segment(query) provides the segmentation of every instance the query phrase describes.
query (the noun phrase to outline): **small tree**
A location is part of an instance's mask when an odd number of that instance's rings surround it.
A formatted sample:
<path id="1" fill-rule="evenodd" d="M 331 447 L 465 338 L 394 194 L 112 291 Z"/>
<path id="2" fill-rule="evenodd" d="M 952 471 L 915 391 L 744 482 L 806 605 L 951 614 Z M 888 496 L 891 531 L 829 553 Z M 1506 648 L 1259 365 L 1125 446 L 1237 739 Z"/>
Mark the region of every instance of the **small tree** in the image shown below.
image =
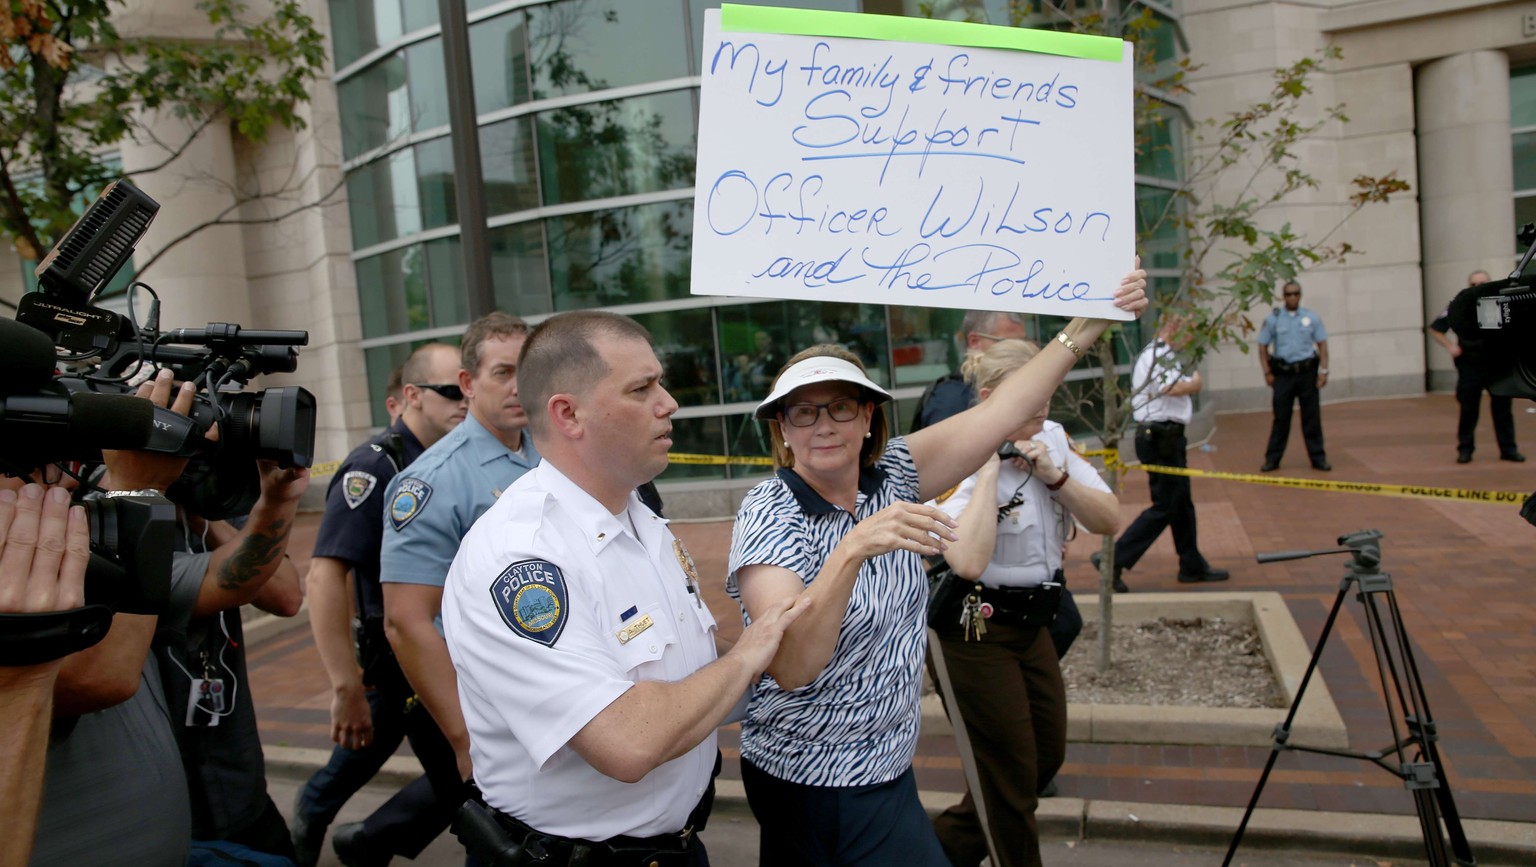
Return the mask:
<path id="1" fill-rule="evenodd" d="M 1324 107 L 1309 121 L 1313 93 L 1310 81 L 1341 53 L 1332 47 L 1273 71 L 1274 86 L 1263 100 L 1223 118 L 1207 120 L 1193 127 L 1178 184 L 1158 210 L 1139 214 L 1139 247 L 1175 231 L 1179 281 L 1175 290 L 1155 297 L 1157 315 L 1176 315 L 1186 323 L 1190 341 L 1183 353 L 1188 364 L 1198 364 L 1212 348 L 1230 343 L 1247 353 L 1247 337 L 1256 329 L 1248 311 L 1274 303 L 1274 288 L 1308 268 L 1343 261 L 1353 250 L 1349 244 L 1329 240 L 1360 209 L 1408 189 L 1408 184 L 1392 175 L 1355 177 L 1346 208 L 1329 230 L 1316 239 L 1299 236 L 1288 222 L 1273 228 L 1266 217 L 1301 191 L 1320 185 L 1302 166 L 1296 149 L 1331 124 L 1348 122 L 1342 105 Z M 1199 68 L 1186 58 L 1160 68 L 1147 47 L 1160 23 L 1146 7 L 1118 0 L 1009 0 L 1010 25 L 1044 27 L 1124 38 L 1134 43 L 1139 83 L 1135 103 L 1138 156 L 1149 157 L 1155 149 L 1152 136 L 1167 120 L 1160 110 L 1161 101 L 1188 93 L 1187 77 Z M 1070 407 L 1112 454 L 1118 452 L 1134 395 L 1117 370 L 1116 357 L 1133 358 L 1141 347 L 1132 345 L 1125 329 L 1113 328 L 1093 347 L 1100 375 L 1075 391 L 1068 389 L 1056 406 Z M 1101 615 L 1096 666 L 1101 673 L 1111 666 L 1112 584 L 1115 538 L 1104 538 L 1099 589 Z M 1106 481 L 1117 488 L 1120 465 L 1109 460 Z"/>
<path id="2" fill-rule="evenodd" d="M 324 39 L 298 0 L 271 0 L 263 5 L 265 17 L 254 17 L 241 0 L 199 0 L 196 6 L 207 18 L 212 38 L 196 39 L 123 36 L 113 24 L 114 6 L 124 6 L 124 0 L 85 0 L 66 4 L 34 0 L 6 0 L 0 7 L 0 229 L 24 260 L 36 261 L 73 224 L 83 201 L 120 172 L 99 158 L 127 139 L 152 137 L 140 114 L 165 110 L 187 122 L 185 139 L 161 143 L 168 154 L 163 162 L 128 174 L 156 172 L 173 164 L 205 128 L 225 121 L 249 141 L 263 142 L 275 124 L 294 131 L 306 126 L 296 107 L 303 103 L 325 60 Z M 293 198 L 294 189 L 237 191 L 240 204 L 256 198 Z M 199 227 L 238 222 L 233 207 Z"/>

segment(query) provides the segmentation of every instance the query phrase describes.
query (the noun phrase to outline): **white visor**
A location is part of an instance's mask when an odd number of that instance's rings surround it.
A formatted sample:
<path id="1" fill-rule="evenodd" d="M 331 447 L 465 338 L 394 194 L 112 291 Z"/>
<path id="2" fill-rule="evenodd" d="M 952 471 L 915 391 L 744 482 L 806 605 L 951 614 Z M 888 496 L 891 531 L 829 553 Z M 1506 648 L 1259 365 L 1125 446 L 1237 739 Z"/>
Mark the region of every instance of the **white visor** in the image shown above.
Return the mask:
<path id="1" fill-rule="evenodd" d="M 759 419 L 771 419 L 776 415 L 779 403 L 797 388 L 821 382 L 847 382 L 860 386 L 877 405 L 891 399 L 891 395 L 873 382 L 853 363 L 831 356 L 815 356 L 796 363 L 779 376 L 770 395 L 761 402 L 755 412 L 755 417 Z"/>

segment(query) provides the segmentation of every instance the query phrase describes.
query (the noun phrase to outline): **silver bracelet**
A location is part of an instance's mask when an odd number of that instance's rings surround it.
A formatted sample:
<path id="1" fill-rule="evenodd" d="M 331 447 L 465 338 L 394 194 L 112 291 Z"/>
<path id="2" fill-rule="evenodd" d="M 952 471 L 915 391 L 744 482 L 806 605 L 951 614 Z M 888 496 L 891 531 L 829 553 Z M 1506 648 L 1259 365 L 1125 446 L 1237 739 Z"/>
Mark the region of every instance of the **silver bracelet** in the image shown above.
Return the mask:
<path id="1" fill-rule="evenodd" d="M 103 496 L 106 498 L 129 497 L 157 497 L 164 498 L 165 494 L 159 490 L 150 488 L 135 490 L 116 490 L 106 492 Z"/>

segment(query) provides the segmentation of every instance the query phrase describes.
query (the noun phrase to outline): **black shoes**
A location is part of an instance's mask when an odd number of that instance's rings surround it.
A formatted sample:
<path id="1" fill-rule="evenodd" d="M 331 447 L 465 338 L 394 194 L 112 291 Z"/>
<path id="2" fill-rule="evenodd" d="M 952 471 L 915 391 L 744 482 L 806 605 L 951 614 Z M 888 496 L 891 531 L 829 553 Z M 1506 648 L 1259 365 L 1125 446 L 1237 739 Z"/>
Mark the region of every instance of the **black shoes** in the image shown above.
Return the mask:
<path id="1" fill-rule="evenodd" d="M 1126 593 L 1130 592 L 1128 585 L 1123 581 L 1122 576 L 1124 569 L 1121 567 L 1117 567 L 1113 570 L 1112 585 L 1115 593 Z M 1094 552 L 1090 554 L 1090 560 L 1096 570 L 1102 573 L 1101 560 L 1102 562 L 1102 552 Z"/>
<path id="2" fill-rule="evenodd" d="M 1279 463 L 1276 461 L 1271 461 L 1267 460 L 1260 469 L 1260 472 L 1266 473 L 1276 471 L 1279 467 Z"/>
<path id="3" fill-rule="evenodd" d="M 1473 453 L 1471 449 L 1459 449 L 1456 461 L 1459 464 L 1466 464 L 1471 462 Z"/>
<path id="4" fill-rule="evenodd" d="M 372 853 L 367 851 L 363 822 L 337 825 L 332 835 L 332 847 L 337 857 L 345 867 L 387 867 L 391 860 L 391 855 Z"/>
<path id="5" fill-rule="evenodd" d="M 1198 573 L 1179 573 L 1178 578 L 1179 583 L 1199 583 L 1227 581 L 1231 573 L 1227 570 L 1207 567 L 1205 571 Z"/>
<path id="6" fill-rule="evenodd" d="M 1510 451 L 1501 453 L 1499 460 L 1521 463 L 1526 462 L 1526 457 L 1518 451 Z"/>
<path id="7" fill-rule="evenodd" d="M 1331 471 L 1332 468 L 1330 463 L 1325 460 L 1314 462 L 1312 465 L 1315 470 L 1326 472 Z"/>

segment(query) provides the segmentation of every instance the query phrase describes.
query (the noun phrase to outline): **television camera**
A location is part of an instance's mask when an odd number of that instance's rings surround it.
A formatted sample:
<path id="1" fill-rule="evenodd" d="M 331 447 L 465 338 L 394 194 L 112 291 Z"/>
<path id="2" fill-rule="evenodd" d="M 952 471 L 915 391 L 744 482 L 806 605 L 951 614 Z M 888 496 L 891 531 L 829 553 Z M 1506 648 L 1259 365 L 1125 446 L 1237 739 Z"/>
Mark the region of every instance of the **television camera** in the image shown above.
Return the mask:
<path id="1" fill-rule="evenodd" d="M 210 323 L 204 328 L 159 329 L 159 297 L 143 282 L 130 286 L 126 315 L 91 303 L 128 260 L 161 205 L 124 180 L 111 182 L 36 268 L 39 289 L 20 299 L 15 322 L 0 320 L 0 430 L 5 434 L 0 471 L 22 476 L 53 462 L 83 481 L 105 449 L 135 449 L 190 458 L 187 469 L 167 493 L 170 499 L 210 521 L 246 515 L 261 492 L 256 460 L 271 460 L 285 467 L 309 467 L 314 457 L 315 399 L 306 389 L 292 385 L 246 392 L 245 386 L 259 374 L 293 372 L 308 332 L 246 329 L 236 324 Z M 153 613 L 163 610 L 169 591 L 171 553 L 177 533 L 174 505 L 158 496 L 127 496 L 86 501 L 92 548 L 84 608 L 55 615 L 11 615 L 0 618 L 0 665 L 67 647 L 69 653 L 90 646 L 103 635 L 112 612 Z M 186 417 L 132 396 L 135 386 L 162 368 L 170 368 L 178 380 L 193 382 L 198 390 Z M 140 288 L 153 297 L 145 324 L 137 322 L 134 299 Z"/>

